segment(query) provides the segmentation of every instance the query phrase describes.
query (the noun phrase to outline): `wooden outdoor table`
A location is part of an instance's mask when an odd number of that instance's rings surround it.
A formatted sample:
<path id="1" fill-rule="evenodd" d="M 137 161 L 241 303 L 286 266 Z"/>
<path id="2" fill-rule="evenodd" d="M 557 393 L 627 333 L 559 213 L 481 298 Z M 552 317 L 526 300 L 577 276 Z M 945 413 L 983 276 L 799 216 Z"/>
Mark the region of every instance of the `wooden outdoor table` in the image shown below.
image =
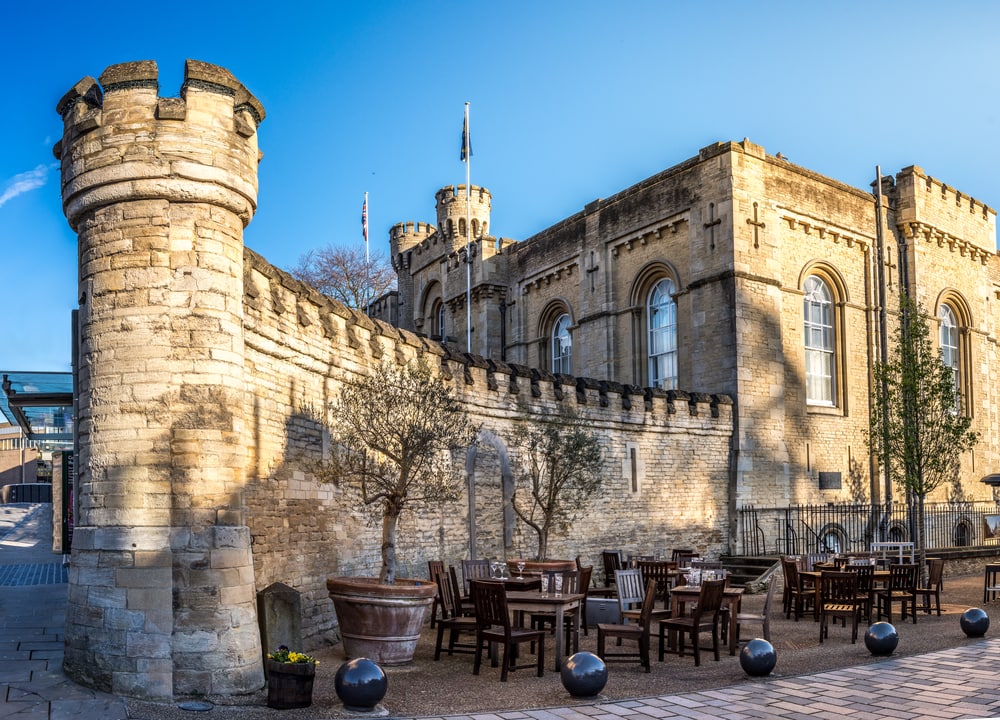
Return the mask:
<path id="1" fill-rule="evenodd" d="M 700 587 L 683 585 L 674 587 L 670 592 L 671 610 L 671 617 L 684 617 L 687 604 L 698 600 L 700 593 Z M 728 633 L 735 633 L 737 625 L 737 615 L 740 609 L 743 592 L 743 588 L 727 587 L 724 591 L 722 603 L 724 608 L 728 608 L 729 622 Z M 675 649 L 675 638 L 672 632 L 668 645 L 671 650 Z M 729 635 L 726 637 L 735 637 L 735 635 Z"/>
<path id="2" fill-rule="evenodd" d="M 581 614 L 585 611 L 582 605 L 585 595 L 581 593 L 564 593 L 558 596 L 551 592 L 544 596 L 538 590 L 509 590 L 506 594 L 508 609 L 520 614 L 536 612 L 554 613 L 555 619 L 555 650 L 554 671 L 560 671 L 563 652 L 563 631 L 566 611 L 575 609 L 572 636 L 574 653 L 579 650 L 579 635 Z"/>
<path id="3" fill-rule="evenodd" d="M 812 583 L 814 591 L 814 620 L 819 620 L 819 611 L 822 599 L 821 594 L 821 584 L 822 570 L 816 570 L 812 571 L 800 571 L 799 574 L 802 579 L 807 580 Z M 884 584 L 888 579 L 890 574 L 888 570 L 876 568 L 873 574 L 873 584 Z"/>
<path id="4" fill-rule="evenodd" d="M 503 578 L 478 578 L 478 580 L 486 582 L 499 583 L 503 585 L 507 591 L 516 590 L 538 590 L 540 587 L 540 578 L 537 574 L 533 576 Z"/>

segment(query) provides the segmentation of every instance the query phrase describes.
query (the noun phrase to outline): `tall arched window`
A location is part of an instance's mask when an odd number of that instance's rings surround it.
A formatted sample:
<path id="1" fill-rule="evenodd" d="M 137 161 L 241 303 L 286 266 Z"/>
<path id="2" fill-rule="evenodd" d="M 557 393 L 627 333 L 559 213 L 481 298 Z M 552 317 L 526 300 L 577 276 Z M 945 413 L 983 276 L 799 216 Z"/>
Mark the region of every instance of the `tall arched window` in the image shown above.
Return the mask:
<path id="1" fill-rule="evenodd" d="M 803 307 L 804 319 L 804 337 L 807 404 L 835 406 L 835 343 L 832 295 L 826 281 L 815 275 L 811 275 L 805 279 L 804 290 L 805 294 Z"/>
<path id="2" fill-rule="evenodd" d="M 647 298 L 646 309 L 648 337 L 648 369 L 650 386 L 665 389 L 677 389 L 677 330 L 676 303 L 674 299 L 675 286 L 671 279 L 663 278 L 654 285 Z"/>
<path id="3" fill-rule="evenodd" d="M 438 300 L 433 309 L 435 334 L 443 339 L 445 335 L 445 308 L 444 303 Z"/>
<path id="4" fill-rule="evenodd" d="M 553 324 L 550 336 L 551 360 L 550 366 L 553 373 L 560 373 L 571 374 L 572 360 L 572 341 L 570 333 L 570 316 L 564 313 L 558 317 Z"/>
<path id="5" fill-rule="evenodd" d="M 939 342 L 942 361 L 952 372 L 956 392 L 960 394 L 962 390 L 960 381 L 959 364 L 959 338 L 958 325 L 955 312 L 949 305 L 941 304 L 938 312 L 939 326 Z"/>

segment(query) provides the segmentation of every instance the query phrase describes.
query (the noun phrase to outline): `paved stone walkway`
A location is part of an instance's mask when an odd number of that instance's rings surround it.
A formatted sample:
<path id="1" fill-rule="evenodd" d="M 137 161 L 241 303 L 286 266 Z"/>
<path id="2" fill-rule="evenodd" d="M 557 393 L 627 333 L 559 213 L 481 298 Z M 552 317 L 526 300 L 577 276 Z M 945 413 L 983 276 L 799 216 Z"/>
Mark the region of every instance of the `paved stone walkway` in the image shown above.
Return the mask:
<path id="1" fill-rule="evenodd" d="M 623 701 L 521 711 L 444 716 L 444 720 L 617 720 L 621 718 L 684 718 L 693 720 L 781 718 L 791 720 L 834 720 L 879 718 L 930 720 L 1000 718 L 1000 639 L 986 639 L 957 648 L 805 676 L 757 679 L 731 687 Z M 386 713 L 350 713 L 340 708 L 312 708 L 280 711 L 261 707 L 214 706 L 205 711 L 188 711 L 176 705 L 137 703 L 84 688 L 67 679 L 61 671 L 66 593 L 64 569 L 48 549 L 46 505 L 20 507 L 0 506 L 0 720 L 174 720 L 178 718 L 251 720 L 385 717 Z"/>

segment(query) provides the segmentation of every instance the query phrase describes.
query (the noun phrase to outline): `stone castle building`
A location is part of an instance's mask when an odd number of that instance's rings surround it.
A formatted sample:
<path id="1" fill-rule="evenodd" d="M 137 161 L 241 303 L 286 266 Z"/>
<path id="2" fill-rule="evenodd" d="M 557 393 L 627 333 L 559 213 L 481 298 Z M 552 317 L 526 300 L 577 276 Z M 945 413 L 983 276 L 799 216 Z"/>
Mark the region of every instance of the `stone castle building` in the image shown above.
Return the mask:
<path id="1" fill-rule="evenodd" d="M 403 515 L 397 544 L 401 575 L 425 577 L 428 559 L 530 556 L 531 540 L 507 513 L 511 472 L 506 441 L 515 426 L 572 408 L 600 434 L 605 463 L 604 501 L 576 521 L 573 532 L 550 539 L 550 552 L 562 557 L 597 558 L 606 546 L 663 553 L 688 544 L 716 557 L 729 546 L 728 486 L 733 400 L 725 394 L 645 393 L 613 383 L 546 375 L 465 353 L 345 307 L 273 266 L 243 245 L 243 230 L 257 211 L 257 128 L 266 115 L 260 102 L 224 68 L 188 60 L 179 97 L 160 97 L 157 64 L 147 61 L 115 65 L 76 84 L 57 104 L 65 129 L 54 150 L 61 163 L 63 208 L 79 242 L 78 348 L 75 353 L 77 458 L 64 668 L 78 682 L 123 695 L 168 700 L 179 695 L 241 695 L 261 688 L 264 678 L 255 594 L 278 581 L 301 592 L 303 644 L 307 650 L 337 639 L 339 629 L 325 582 L 330 575 L 377 574 L 381 538 L 336 486 L 321 484 L 310 470 L 328 449 L 314 410 L 335 398 L 343 383 L 381 363 L 425 362 L 451 381 L 482 435 L 463 460 L 468 484 L 460 502 L 422 516 Z"/>
<path id="2" fill-rule="evenodd" d="M 716 146 L 519 244 L 490 235 L 488 191 L 448 188 L 438 193 L 438 226 L 399 225 L 391 233 L 400 280 L 398 302 L 380 305 L 398 326 L 345 307 L 293 278 L 243 246 L 243 231 L 257 210 L 257 128 L 266 115 L 259 100 L 224 68 L 188 60 L 179 97 L 161 97 L 155 62 L 116 64 L 76 84 L 57 104 L 65 129 L 57 145 L 64 212 L 79 239 L 79 311 L 74 365 L 78 455 L 64 665 L 70 678 L 117 694 L 154 699 L 253 692 L 264 684 L 256 593 L 278 581 L 301 592 L 304 649 L 337 640 L 338 626 L 325 582 L 329 575 L 375 574 L 381 538 L 346 502 L 340 488 L 320 483 L 310 470 L 328 449 L 314 410 L 335 398 L 343 384 L 380 363 L 426 362 L 448 379 L 483 432 L 464 460 L 468 486 L 459 504 L 401 521 L 397 550 L 403 575 L 425 576 L 427 559 L 528 556 L 531 543 L 507 511 L 511 472 L 506 439 L 515 427 L 573 408 L 596 430 L 605 458 L 603 497 L 549 546 L 554 556 L 597 558 L 604 547 L 659 554 L 687 545 L 713 558 L 737 546 L 735 511 L 745 504 L 783 504 L 845 497 L 828 476 L 862 461 L 869 371 L 876 346 L 876 271 L 884 266 L 889 290 L 905 278 L 926 305 L 948 308 L 941 330 L 983 441 L 966 462 L 967 479 L 997 466 L 995 377 L 998 286 L 993 211 L 911 167 L 886 186 L 882 225 L 889 248 L 876 254 L 873 196 L 774 158 L 748 142 Z M 470 315 L 473 353 L 460 347 Z"/>
<path id="3" fill-rule="evenodd" d="M 867 500 L 883 500 L 886 492 L 863 444 L 872 397 L 871 370 L 880 353 L 881 287 L 891 324 L 901 281 L 936 319 L 938 340 L 982 440 L 963 462 L 962 487 L 967 496 L 988 498 L 991 492 L 977 480 L 1000 466 L 997 332 L 1000 325 L 1000 262 L 997 257 L 995 210 L 911 166 L 882 181 L 880 209 L 873 193 L 853 188 L 798 166 L 745 139 L 703 147 L 698 155 L 605 199 L 595 200 L 581 211 L 521 242 L 498 237 L 490 223 L 491 193 L 483 187 L 447 187 L 436 193 L 436 225 L 412 222 L 395 224 L 390 233 L 392 259 L 398 274 L 398 325 L 445 341 L 453 348 L 551 373 L 605 380 L 642 388 L 728 394 L 736 400 L 730 500 L 733 508 L 858 500 L 849 493 L 848 474 L 864 474 Z"/>

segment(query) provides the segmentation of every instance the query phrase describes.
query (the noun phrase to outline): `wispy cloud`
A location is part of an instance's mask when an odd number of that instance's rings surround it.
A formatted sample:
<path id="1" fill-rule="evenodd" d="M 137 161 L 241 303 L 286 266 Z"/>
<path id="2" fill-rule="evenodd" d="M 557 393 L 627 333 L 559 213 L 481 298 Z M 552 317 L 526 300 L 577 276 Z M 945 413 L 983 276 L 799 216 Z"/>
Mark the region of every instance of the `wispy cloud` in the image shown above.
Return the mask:
<path id="1" fill-rule="evenodd" d="M 48 175 L 51 166 L 41 164 L 32 170 L 17 174 L 6 183 L 0 193 L 0 208 L 10 200 L 22 194 L 41 187 L 45 185 Z"/>

